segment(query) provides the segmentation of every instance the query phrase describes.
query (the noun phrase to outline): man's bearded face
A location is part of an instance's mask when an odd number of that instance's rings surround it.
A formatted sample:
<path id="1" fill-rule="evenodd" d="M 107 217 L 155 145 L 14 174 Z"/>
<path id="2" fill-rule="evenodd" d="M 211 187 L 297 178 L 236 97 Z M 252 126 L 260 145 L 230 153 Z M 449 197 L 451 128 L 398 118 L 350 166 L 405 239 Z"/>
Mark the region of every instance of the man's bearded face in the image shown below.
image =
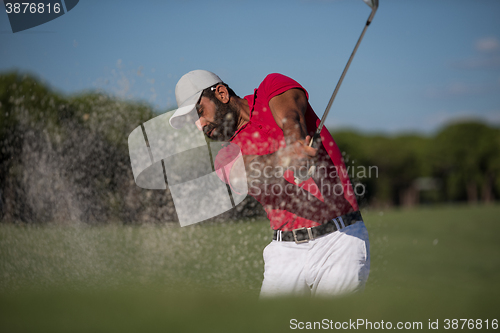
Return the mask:
<path id="1" fill-rule="evenodd" d="M 229 103 L 223 103 L 216 98 L 212 100 L 215 105 L 215 111 L 214 120 L 208 123 L 208 125 L 203 128 L 204 133 L 211 139 L 217 141 L 229 141 L 236 131 L 238 123 L 239 115 L 239 111 Z"/>

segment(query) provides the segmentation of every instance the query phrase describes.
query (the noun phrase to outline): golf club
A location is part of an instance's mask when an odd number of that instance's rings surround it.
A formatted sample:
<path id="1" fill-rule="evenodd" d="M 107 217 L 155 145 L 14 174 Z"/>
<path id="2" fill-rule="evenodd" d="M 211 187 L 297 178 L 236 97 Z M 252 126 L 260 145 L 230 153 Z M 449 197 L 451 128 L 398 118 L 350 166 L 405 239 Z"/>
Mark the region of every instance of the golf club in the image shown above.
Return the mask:
<path id="1" fill-rule="evenodd" d="M 335 98 L 352 61 L 362 39 L 376 12 L 378 8 L 379 2 L 378 0 L 362 0 L 373 9 L 372 10 L 363 30 L 348 61 L 337 84 L 333 93 L 329 101 L 320 123 L 313 137 L 310 142 L 309 146 L 312 147 L 319 137 L 325 121 L 327 117 L 332 105 Z M 309 168 L 306 178 L 295 177 L 295 183 L 298 184 L 303 181 L 308 179 L 314 174 L 315 168 L 315 164 Z"/>

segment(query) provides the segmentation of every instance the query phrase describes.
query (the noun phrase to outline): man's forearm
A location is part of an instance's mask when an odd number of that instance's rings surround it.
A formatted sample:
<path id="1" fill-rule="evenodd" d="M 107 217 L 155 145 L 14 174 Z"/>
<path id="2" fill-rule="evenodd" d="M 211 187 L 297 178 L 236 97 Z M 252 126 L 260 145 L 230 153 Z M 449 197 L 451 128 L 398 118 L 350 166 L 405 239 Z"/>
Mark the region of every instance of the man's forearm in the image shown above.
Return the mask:
<path id="1" fill-rule="evenodd" d="M 304 141 L 307 134 L 307 130 L 304 119 L 303 115 L 297 112 L 290 111 L 287 114 L 286 118 L 283 119 L 282 124 L 282 128 L 285 141 L 286 145 L 288 146 L 292 144 L 297 141 Z"/>

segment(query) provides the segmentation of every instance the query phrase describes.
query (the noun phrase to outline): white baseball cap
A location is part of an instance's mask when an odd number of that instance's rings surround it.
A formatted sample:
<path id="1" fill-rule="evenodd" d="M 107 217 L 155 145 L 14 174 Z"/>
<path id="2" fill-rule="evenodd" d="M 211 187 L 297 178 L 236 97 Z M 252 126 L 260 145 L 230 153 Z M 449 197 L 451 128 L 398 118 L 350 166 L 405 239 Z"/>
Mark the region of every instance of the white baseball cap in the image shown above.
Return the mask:
<path id="1" fill-rule="evenodd" d="M 193 117 L 195 115 L 196 105 L 198 102 L 204 89 L 208 88 L 218 83 L 224 82 L 214 73 L 204 70 L 194 70 L 182 76 L 178 82 L 175 89 L 176 100 L 179 108 L 173 114 L 169 121 L 172 127 L 177 129 L 182 127 L 192 116 L 194 120 L 198 120 Z"/>

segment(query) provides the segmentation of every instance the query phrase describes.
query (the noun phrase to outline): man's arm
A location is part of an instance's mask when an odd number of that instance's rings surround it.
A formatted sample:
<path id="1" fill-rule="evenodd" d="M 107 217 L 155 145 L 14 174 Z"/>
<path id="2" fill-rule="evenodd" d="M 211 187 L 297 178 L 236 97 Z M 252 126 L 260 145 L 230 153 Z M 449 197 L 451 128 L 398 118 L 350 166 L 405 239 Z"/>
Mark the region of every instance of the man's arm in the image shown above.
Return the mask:
<path id="1" fill-rule="evenodd" d="M 277 124 L 283 131 L 287 147 L 288 146 L 299 140 L 304 141 L 307 135 L 307 130 L 304 116 L 308 106 L 307 98 L 303 90 L 295 88 L 288 90 L 285 92 L 272 98 L 269 103 L 273 116 Z"/>
<path id="2" fill-rule="evenodd" d="M 302 167 L 307 167 L 309 161 L 316 156 L 317 149 L 309 147 L 308 145 L 311 138 L 307 135 L 307 128 L 305 122 L 305 115 L 308 105 L 307 97 L 303 90 L 294 88 L 272 98 L 269 103 L 272 114 L 277 124 L 283 131 L 286 146 L 271 154 L 263 155 L 247 155 L 243 156 L 248 181 L 255 180 L 269 174 L 275 175 L 280 173 L 271 171 L 278 168 L 280 172 L 291 167 L 297 170 Z M 237 181 L 242 176 L 231 173 L 230 178 L 233 181 Z M 270 171 L 265 173 L 255 171 L 261 171 L 265 169 Z M 272 180 L 266 177 L 267 182 Z"/>

